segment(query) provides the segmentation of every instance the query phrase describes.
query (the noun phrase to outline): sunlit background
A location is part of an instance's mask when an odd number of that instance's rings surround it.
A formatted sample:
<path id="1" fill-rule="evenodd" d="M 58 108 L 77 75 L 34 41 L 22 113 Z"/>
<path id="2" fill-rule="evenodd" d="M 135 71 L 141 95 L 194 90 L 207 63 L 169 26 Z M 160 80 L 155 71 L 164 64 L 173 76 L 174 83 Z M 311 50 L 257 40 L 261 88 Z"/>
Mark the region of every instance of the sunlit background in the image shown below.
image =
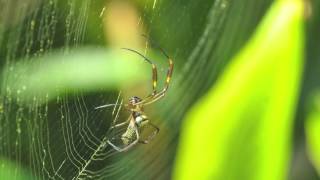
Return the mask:
<path id="1" fill-rule="evenodd" d="M 267 0 L 263 1 L 245 0 L 86 0 L 0 0 L 0 53 L 1 75 L 0 114 L 0 179 L 160 179 L 258 180 L 265 179 L 315 180 L 320 178 L 320 32 L 320 1 L 304 0 Z M 165 86 L 169 60 L 163 53 L 167 53 L 174 63 L 174 69 L 168 90 L 162 99 L 145 107 L 144 111 L 151 122 L 161 129 L 158 135 L 148 144 L 138 144 L 124 152 L 118 152 L 106 142 L 114 137 L 113 126 L 126 120 L 130 113 L 124 106 L 133 95 L 144 98 L 153 91 L 152 68 L 140 55 L 122 48 L 128 48 L 139 52 L 155 64 L 158 71 L 157 91 L 161 91 Z M 95 109 L 104 104 L 117 104 L 105 108 Z M 118 132 L 125 133 L 126 126 Z"/>

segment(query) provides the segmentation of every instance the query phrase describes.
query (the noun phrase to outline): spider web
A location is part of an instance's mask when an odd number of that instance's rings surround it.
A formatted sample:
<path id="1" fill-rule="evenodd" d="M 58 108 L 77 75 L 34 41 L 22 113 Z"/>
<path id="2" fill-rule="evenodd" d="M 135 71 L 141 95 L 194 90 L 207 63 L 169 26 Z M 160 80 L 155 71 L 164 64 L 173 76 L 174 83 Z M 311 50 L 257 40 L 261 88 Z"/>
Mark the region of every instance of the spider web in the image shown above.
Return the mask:
<path id="1" fill-rule="evenodd" d="M 137 7 L 141 9 L 140 26 L 148 26 L 148 31 L 158 43 L 165 46 L 175 61 L 176 66 L 172 83 L 168 95 L 160 102 L 154 105 L 153 110 L 150 115 L 161 130 L 159 135 L 152 143 L 135 147 L 132 151 L 124 153 L 118 153 L 106 143 L 112 124 L 127 119 L 127 114 L 118 106 L 95 110 L 97 106 L 110 103 L 122 104 L 123 100 L 120 92 L 100 92 L 84 93 L 81 89 L 68 95 L 60 94 L 53 100 L 48 98 L 42 99 L 33 98 L 27 105 L 20 100 L 14 98 L 12 89 L 6 83 L 6 77 L 4 77 L 1 89 L 0 128 L 0 158 L 14 161 L 17 167 L 14 172 L 15 178 L 21 173 L 21 169 L 27 169 L 36 179 L 170 179 L 179 129 L 179 125 L 185 113 L 190 107 L 213 83 L 228 60 L 247 38 L 257 22 L 267 7 L 268 2 L 260 3 L 250 0 L 239 2 L 231 0 L 202 1 L 176 1 L 154 0 L 152 1 L 136 1 Z M 90 38 L 88 32 L 93 25 L 102 29 L 101 14 L 109 12 L 103 1 L 84 0 L 80 1 L 74 0 L 61 1 L 57 0 L 34 0 L 22 1 L 0 0 L 0 54 L 2 67 L 8 67 L 18 61 L 28 63 L 32 57 L 39 57 L 51 53 L 53 49 L 62 49 L 67 53 L 73 48 L 86 44 L 101 45 L 100 37 Z M 261 9 L 257 16 L 247 13 L 250 8 Z M 166 69 L 160 67 L 160 75 L 165 74 Z M 243 4 L 251 4 L 253 6 L 245 8 Z M 234 28 L 241 24 L 246 24 L 238 27 L 235 33 Z M 181 30 L 181 34 L 174 33 Z M 232 19 L 234 23 L 228 23 Z"/>

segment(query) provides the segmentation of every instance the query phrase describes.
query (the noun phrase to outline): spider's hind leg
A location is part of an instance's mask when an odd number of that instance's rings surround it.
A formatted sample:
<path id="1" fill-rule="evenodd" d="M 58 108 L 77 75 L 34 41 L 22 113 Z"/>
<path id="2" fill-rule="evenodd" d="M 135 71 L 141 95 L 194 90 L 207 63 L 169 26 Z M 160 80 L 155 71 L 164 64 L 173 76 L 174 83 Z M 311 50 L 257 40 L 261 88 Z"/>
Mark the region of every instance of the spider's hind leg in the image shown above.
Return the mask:
<path id="1" fill-rule="evenodd" d="M 119 152 L 123 152 L 128 150 L 133 147 L 133 146 L 139 142 L 139 137 L 140 139 L 139 133 L 137 127 L 135 127 L 135 129 L 136 139 L 131 143 L 121 148 L 122 147 L 117 146 L 114 144 L 109 140 L 106 142 L 110 145 L 117 151 Z M 118 138 L 111 138 L 111 140 L 116 139 Z M 131 138 L 125 137 L 126 138 L 130 139 Z"/>
<path id="2" fill-rule="evenodd" d="M 153 124 L 149 122 L 149 126 L 150 124 L 154 129 L 154 130 L 151 135 L 149 135 L 146 139 L 142 140 L 139 140 L 139 143 L 146 144 L 147 144 L 154 139 L 155 136 L 159 133 L 160 129 L 156 126 Z"/>

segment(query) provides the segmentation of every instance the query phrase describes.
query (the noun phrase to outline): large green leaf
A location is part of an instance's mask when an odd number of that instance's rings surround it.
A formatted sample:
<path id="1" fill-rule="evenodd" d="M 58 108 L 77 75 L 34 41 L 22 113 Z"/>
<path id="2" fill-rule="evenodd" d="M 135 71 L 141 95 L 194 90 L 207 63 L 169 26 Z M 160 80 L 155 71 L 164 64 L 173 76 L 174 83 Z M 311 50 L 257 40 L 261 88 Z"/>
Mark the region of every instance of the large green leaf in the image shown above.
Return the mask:
<path id="1" fill-rule="evenodd" d="M 298 1 L 276 1 L 271 8 L 255 34 L 244 49 L 234 58 L 216 84 L 188 114 L 183 126 L 174 175 L 174 179 L 218 179 L 247 179 L 268 180 L 285 179 L 287 167 L 290 154 L 290 146 L 292 123 L 296 105 L 302 66 L 303 48 L 303 2 Z"/>

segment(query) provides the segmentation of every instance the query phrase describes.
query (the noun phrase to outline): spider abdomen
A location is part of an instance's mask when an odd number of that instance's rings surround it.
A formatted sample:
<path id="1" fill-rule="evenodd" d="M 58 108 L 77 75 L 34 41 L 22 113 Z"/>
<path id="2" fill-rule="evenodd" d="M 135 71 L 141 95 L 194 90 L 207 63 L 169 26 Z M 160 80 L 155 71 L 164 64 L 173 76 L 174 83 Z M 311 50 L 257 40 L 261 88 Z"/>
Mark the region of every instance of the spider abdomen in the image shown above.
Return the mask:
<path id="1" fill-rule="evenodd" d="M 125 144 L 129 144 L 132 140 L 137 138 L 135 134 L 136 134 L 134 124 L 131 123 L 135 123 L 135 125 L 139 127 L 139 130 L 142 130 L 143 126 L 149 122 L 147 121 L 149 121 L 147 116 L 143 114 L 136 112 L 137 113 L 133 113 L 134 122 L 130 123 L 130 124 L 127 129 L 121 136 L 122 142 Z"/>
<path id="2" fill-rule="evenodd" d="M 127 145 L 128 144 L 134 139 L 136 138 L 135 135 L 135 131 L 134 127 L 130 126 L 128 126 L 127 130 L 121 135 L 121 139 L 123 143 Z"/>

